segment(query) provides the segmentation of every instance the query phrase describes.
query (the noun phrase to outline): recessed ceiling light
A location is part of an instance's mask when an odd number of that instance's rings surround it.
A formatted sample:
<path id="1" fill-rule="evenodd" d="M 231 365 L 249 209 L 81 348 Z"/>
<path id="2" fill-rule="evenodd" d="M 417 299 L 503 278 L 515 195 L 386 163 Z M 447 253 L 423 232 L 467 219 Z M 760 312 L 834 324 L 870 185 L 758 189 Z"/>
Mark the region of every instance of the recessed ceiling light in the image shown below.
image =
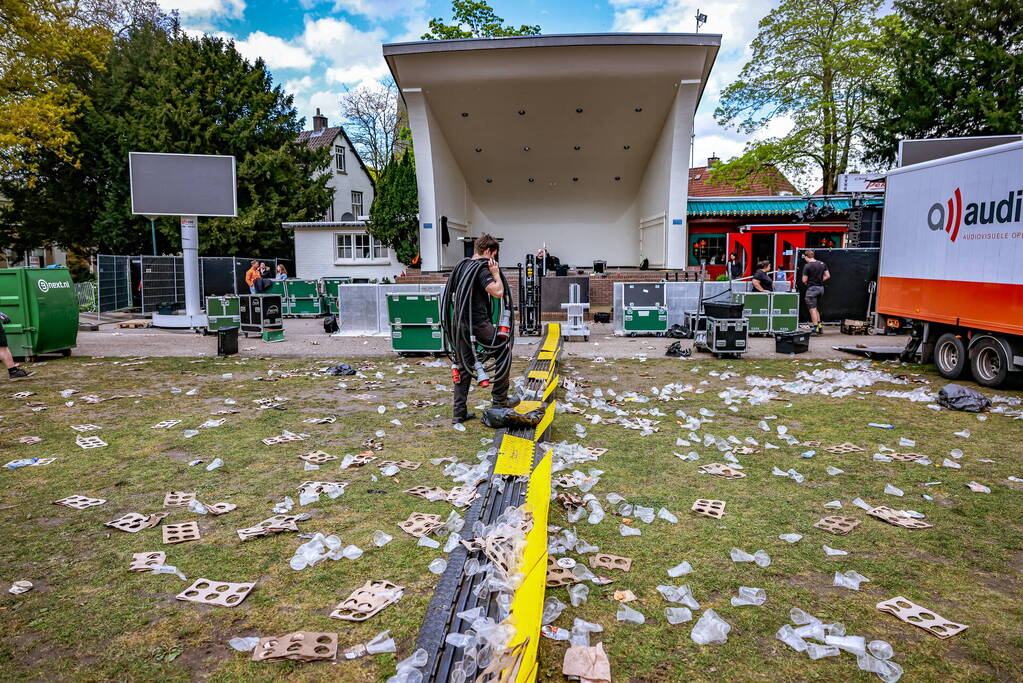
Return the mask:
<path id="1" fill-rule="evenodd" d="M 520 116 L 525 115 L 526 111 L 527 110 L 521 109 L 517 111 Z"/>
<path id="2" fill-rule="evenodd" d="M 619 176 L 615 176 L 614 179 L 616 181 L 620 181 L 621 179 L 621 177 Z"/>
<path id="3" fill-rule="evenodd" d="M 524 146 L 522 150 L 528 152 L 530 149 L 530 147 L 528 146 Z"/>
<path id="4" fill-rule="evenodd" d="M 579 107 L 575 109 L 576 113 L 581 113 L 583 112 L 583 108 Z"/>
<path id="5" fill-rule="evenodd" d="M 527 179 L 529 183 L 533 183 L 535 180 L 535 179 L 531 177 Z"/>
<path id="6" fill-rule="evenodd" d="M 636 113 L 642 112 L 642 107 L 636 107 L 635 110 Z"/>
<path id="7" fill-rule="evenodd" d="M 630 146 L 628 145 L 624 145 L 623 148 L 625 150 L 629 150 L 630 148 Z"/>
<path id="8" fill-rule="evenodd" d="M 479 153 L 482 152 L 482 148 L 478 147 L 476 147 L 475 150 L 475 152 Z"/>
<path id="9" fill-rule="evenodd" d="M 578 182 L 579 178 L 577 177 L 573 177 L 572 180 L 574 182 Z"/>
<path id="10" fill-rule="evenodd" d="M 487 183 L 492 183 L 493 181 L 493 179 L 488 177 L 488 178 L 485 179 L 486 184 Z"/>
<path id="11" fill-rule="evenodd" d="M 574 145 L 574 150 L 577 151 L 581 150 L 581 146 L 577 145 L 575 147 Z"/>
<path id="12" fill-rule="evenodd" d="M 468 117 L 469 115 L 469 113 L 467 112 L 462 112 L 461 115 L 463 117 Z"/>

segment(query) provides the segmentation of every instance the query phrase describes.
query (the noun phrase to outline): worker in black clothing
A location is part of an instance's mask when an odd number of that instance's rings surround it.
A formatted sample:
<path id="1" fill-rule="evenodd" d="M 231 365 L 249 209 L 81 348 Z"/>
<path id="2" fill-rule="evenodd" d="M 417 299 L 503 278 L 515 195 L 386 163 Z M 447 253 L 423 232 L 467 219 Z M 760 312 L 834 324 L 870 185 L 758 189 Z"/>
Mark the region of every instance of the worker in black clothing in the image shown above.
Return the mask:
<path id="1" fill-rule="evenodd" d="M 489 344 L 493 342 L 497 334 L 497 328 L 492 324 L 491 315 L 490 297 L 500 299 L 505 295 L 498 259 L 500 245 L 497 239 L 487 234 L 483 234 L 475 240 L 472 259 L 487 261 L 487 269 L 480 268 L 473 284 L 474 291 L 472 301 L 471 317 L 472 335 L 483 343 Z M 460 423 L 476 417 L 466 409 L 469 389 L 472 379 L 472 368 L 459 368 L 459 381 L 454 384 L 452 423 Z M 501 376 L 492 377 L 492 398 L 494 407 L 513 407 L 520 402 L 517 398 L 509 399 L 508 392 L 510 383 L 507 371 Z M 464 357 L 471 356 L 469 351 Z"/>
<path id="2" fill-rule="evenodd" d="M 755 291 L 760 292 L 770 292 L 774 291 L 773 282 L 769 274 L 771 263 L 766 260 L 758 262 L 758 267 L 752 277 L 752 286 Z"/>
<path id="3" fill-rule="evenodd" d="M 12 322 L 6 314 L 0 312 L 0 362 L 7 368 L 10 379 L 19 379 L 27 377 L 31 374 L 22 369 L 14 360 L 9 348 L 3 324 Z"/>
<path id="4" fill-rule="evenodd" d="M 830 279 L 830 273 L 825 263 L 814 258 L 814 251 L 808 249 L 803 252 L 806 260 L 801 280 L 806 289 L 804 295 L 804 301 L 811 318 L 811 332 L 815 335 L 824 334 L 819 309 L 819 300 L 824 292 L 824 283 Z"/>

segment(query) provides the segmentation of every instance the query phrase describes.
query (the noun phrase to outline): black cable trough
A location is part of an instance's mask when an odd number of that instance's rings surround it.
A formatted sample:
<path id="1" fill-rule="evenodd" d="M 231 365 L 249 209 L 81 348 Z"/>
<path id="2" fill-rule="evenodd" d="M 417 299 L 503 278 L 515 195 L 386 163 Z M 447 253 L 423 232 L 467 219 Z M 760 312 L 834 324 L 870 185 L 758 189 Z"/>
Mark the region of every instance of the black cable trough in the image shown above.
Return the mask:
<path id="1" fill-rule="evenodd" d="M 464 649 L 452 647 L 444 641 L 448 633 L 461 633 L 469 627 L 456 614 L 484 605 L 488 617 L 498 620 L 498 606 L 495 593 L 486 592 L 483 599 L 475 594 L 476 587 L 488 576 L 484 571 L 471 576 L 465 576 L 464 565 L 472 557 L 482 565 L 489 561 L 482 551 L 469 551 L 460 544 L 448 556 L 446 569 L 439 580 L 416 642 L 416 649 L 423 648 L 428 654 L 428 663 L 423 667 L 424 681 L 448 682 L 453 667 L 464 659 Z M 494 471 L 497 455 L 490 457 L 487 480 L 479 485 L 477 491 L 480 495 L 465 513 L 463 534 L 470 533 L 477 520 L 486 525 L 492 524 L 505 510 L 524 504 L 529 476 L 497 475 L 498 479 L 503 481 L 503 487 L 494 486 Z M 539 360 L 544 337 L 525 372 L 523 389 L 524 399 L 542 400 L 547 384 L 544 380 L 528 378 L 530 371 L 551 369 L 551 360 Z M 499 445 L 505 434 L 532 440 L 543 441 L 550 429 L 549 425 L 542 435 L 534 435 L 535 428 L 501 429 L 496 432 L 494 444 Z M 544 456 L 539 446 L 535 446 L 530 473 Z"/>

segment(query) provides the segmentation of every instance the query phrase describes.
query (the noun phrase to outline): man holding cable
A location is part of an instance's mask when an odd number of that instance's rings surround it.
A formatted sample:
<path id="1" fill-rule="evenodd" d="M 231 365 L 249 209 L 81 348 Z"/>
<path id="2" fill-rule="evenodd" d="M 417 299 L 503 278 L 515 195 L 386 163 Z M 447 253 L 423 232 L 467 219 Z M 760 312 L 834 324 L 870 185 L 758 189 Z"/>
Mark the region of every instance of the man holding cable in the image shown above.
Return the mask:
<path id="1" fill-rule="evenodd" d="M 468 393 L 474 372 L 482 374 L 482 366 L 477 360 L 477 367 L 466 367 L 467 359 L 476 355 L 468 339 L 474 338 L 485 348 L 495 347 L 501 339 L 508 340 L 508 334 L 504 326 L 500 329 L 491 322 L 491 298 L 504 299 L 506 293 L 498 259 L 500 245 L 497 239 L 485 233 L 475 240 L 473 257 L 457 264 L 447 285 L 453 289 L 452 307 L 455 311 L 453 323 L 457 328 L 457 352 L 455 356 L 463 362 L 453 362 L 452 371 L 454 384 L 452 421 L 455 425 L 476 417 L 467 410 Z M 499 363 L 493 377 L 477 377 L 482 387 L 492 382 L 493 406 L 498 407 L 514 407 L 520 400 L 508 398 L 510 362 L 510 348 L 507 352 L 509 362 Z M 468 321 L 458 311 L 464 311 L 468 306 Z M 471 281 L 463 282 L 464 277 L 471 277 Z"/>

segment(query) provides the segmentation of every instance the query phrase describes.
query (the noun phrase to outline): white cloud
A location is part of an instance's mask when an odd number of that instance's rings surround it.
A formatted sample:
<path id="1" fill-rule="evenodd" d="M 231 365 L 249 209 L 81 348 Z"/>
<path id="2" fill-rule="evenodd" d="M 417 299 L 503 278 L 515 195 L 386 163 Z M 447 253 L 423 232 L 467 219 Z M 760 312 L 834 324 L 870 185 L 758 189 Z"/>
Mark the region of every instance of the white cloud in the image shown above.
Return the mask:
<path id="1" fill-rule="evenodd" d="M 311 90 L 315 84 L 312 77 L 307 75 L 300 78 L 289 80 L 284 83 L 284 89 L 288 92 L 296 95 L 305 93 Z"/>
<path id="2" fill-rule="evenodd" d="M 385 41 L 386 36 L 383 30 L 378 28 L 368 31 L 360 31 L 346 21 L 332 18 L 313 20 L 307 18 L 304 31 L 300 39 L 301 44 L 311 53 L 327 61 L 326 77 L 328 81 L 341 84 L 347 84 L 369 79 L 376 79 L 384 76 L 389 72 L 382 56 L 381 44 Z"/>
<path id="3" fill-rule="evenodd" d="M 252 32 L 246 39 L 236 40 L 236 46 L 239 52 L 247 59 L 253 61 L 261 57 L 271 69 L 308 69 L 313 66 L 314 61 L 311 55 L 301 47 L 293 45 L 276 36 L 269 35 L 261 31 Z"/>
<path id="4" fill-rule="evenodd" d="M 427 0 L 335 0 L 333 8 L 337 12 L 347 12 L 364 16 L 372 19 L 381 20 L 393 19 L 400 14 L 406 15 L 419 10 L 425 6 Z"/>
<path id="5" fill-rule="evenodd" d="M 243 16 L 246 5 L 245 0 L 160 0 L 159 5 L 166 11 L 177 10 L 184 19 L 222 17 L 239 18 Z"/>

